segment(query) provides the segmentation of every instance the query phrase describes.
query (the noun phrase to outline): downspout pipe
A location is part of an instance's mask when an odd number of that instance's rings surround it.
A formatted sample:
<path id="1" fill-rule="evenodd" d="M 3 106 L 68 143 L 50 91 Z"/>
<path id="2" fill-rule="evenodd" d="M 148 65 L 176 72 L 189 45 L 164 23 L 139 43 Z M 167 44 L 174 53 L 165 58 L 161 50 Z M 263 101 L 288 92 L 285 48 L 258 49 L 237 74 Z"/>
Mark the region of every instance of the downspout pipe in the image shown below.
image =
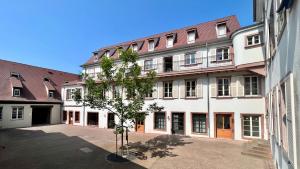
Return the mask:
<path id="1" fill-rule="evenodd" d="M 210 92 L 209 88 L 210 84 L 210 80 L 209 73 L 206 73 L 207 81 L 207 104 L 208 118 L 207 116 L 208 120 L 208 136 L 211 137 L 210 134 L 210 123 L 209 118 L 210 120 L 209 116 L 210 118 Z M 209 64 L 208 47 L 208 43 L 206 41 L 206 61 L 207 61 L 206 65 L 207 63 L 206 67 L 208 68 Z"/>

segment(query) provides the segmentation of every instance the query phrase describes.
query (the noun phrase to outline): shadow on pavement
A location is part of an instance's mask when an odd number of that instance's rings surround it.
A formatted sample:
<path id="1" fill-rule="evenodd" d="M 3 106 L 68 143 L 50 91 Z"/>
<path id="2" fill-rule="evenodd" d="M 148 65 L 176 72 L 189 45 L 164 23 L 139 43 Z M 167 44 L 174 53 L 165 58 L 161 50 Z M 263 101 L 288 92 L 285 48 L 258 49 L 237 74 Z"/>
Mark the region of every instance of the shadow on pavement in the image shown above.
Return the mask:
<path id="1" fill-rule="evenodd" d="M 144 169 L 144 167 L 130 161 L 126 163 L 111 163 L 106 160 L 106 156 L 111 153 L 99 147 L 92 144 L 77 136 L 68 136 L 61 133 L 46 133 L 40 130 L 12 129 L 5 130 L 0 130 L 0 169 L 14 169 L 18 168 L 27 169 L 90 169 L 103 168 L 108 169 L 113 168 Z"/>
<path id="2" fill-rule="evenodd" d="M 141 142 L 129 143 L 129 150 L 132 154 L 133 152 L 137 158 L 141 160 L 147 160 L 149 154 L 150 158 L 151 158 L 160 157 L 158 158 L 169 157 L 175 157 L 178 155 L 171 151 L 176 147 L 181 146 L 183 146 L 187 144 L 191 144 L 193 142 L 188 142 L 183 139 L 188 138 L 187 136 L 173 135 L 160 135 L 143 143 Z"/>

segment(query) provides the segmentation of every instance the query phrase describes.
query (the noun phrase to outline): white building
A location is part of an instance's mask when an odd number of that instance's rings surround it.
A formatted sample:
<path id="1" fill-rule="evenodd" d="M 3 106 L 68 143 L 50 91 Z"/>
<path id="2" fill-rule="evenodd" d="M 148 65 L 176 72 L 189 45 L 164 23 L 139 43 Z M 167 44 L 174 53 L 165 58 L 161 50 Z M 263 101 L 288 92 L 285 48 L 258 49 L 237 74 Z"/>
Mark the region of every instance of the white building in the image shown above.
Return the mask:
<path id="1" fill-rule="evenodd" d="M 299 113 L 300 107 L 300 46 L 300 4 L 299 0 L 266 0 L 264 1 L 254 0 L 254 20 L 257 22 L 265 22 L 265 34 L 264 38 L 266 58 L 266 102 L 269 127 L 270 139 L 273 157 L 275 164 L 278 169 L 283 169 L 300 168 L 299 164 L 300 160 L 300 117 Z"/>
<path id="2" fill-rule="evenodd" d="M 13 62 L 2 60 L 0 60 L 0 129 L 3 128 L 29 127 L 33 125 L 50 124 L 59 124 L 61 121 L 62 102 L 61 97 L 61 86 L 67 81 L 71 81 L 78 80 L 80 76 L 73 74 L 55 70 L 37 67 Z"/>
<path id="3" fill-rule="evenodd" d="M 148 115 L 144 121 L 138 121 L 134 130 L 138 132 L 169 134 L 173 133 L 199 137 L 211 137 L 237 139 L 268 139 L 265 111 L 264 84 L 264 59 L 262 34 L 264 30 L 263 24 L 257 24 L 241 28 L 235 16 L 230 16 L 224 18 L 139 39 L 99 49 L 83 66 L 83 72 L 96 79 L 96 74 L 101 71 L 97 60 L 104 55 L 118 60 L 118 54 L 116 49 L 121 48 L 125 51 L 130 47 L 140 54 L 138 62 L 145 72 L 150 69 L 154 69 L 157 73 L 158 79 L 153 92 L 145 101 L 146 105 L 155 102 L 165 107 L 162 112 L 156 112 Z M 113 128 L 114 115 L 107 112 L 94 109 L 80 104 L 78 105 L 73 101 L 72 90 L 80 89 L 84 96 L 84 81 L 77 83 L 68 83 L 63 86 L 62 93 L 64 102 L 62 119 L 64 123 L 83 126 L 92 125 L 102 128 Z"/>

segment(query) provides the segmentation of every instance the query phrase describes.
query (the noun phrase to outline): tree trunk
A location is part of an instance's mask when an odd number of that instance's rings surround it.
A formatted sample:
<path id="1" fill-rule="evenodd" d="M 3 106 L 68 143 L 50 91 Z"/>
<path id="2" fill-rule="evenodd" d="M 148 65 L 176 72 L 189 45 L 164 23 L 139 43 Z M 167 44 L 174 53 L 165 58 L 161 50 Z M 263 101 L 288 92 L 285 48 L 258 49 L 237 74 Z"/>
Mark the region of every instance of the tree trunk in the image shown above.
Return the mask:
<path id="1" fill-rule="evenodd" d="M 124 124 L 123 117 L 123 111 L 121 114 L 121 155 L 123 155 L 123 122 Z"/>

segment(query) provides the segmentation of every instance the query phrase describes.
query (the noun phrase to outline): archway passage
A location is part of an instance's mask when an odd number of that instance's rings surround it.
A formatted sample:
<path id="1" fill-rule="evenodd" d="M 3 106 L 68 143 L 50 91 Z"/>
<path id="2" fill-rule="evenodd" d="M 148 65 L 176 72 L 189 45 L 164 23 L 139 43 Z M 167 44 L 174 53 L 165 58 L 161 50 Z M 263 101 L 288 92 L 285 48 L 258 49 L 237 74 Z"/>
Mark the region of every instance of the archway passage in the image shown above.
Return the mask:
<path id="1" fill-rule="evenodd" d="M 50 121 L 51 117 L 51 107 L 32 107 L 32 125 L 45 125 L 50 124 L 51 120 Z"/>

